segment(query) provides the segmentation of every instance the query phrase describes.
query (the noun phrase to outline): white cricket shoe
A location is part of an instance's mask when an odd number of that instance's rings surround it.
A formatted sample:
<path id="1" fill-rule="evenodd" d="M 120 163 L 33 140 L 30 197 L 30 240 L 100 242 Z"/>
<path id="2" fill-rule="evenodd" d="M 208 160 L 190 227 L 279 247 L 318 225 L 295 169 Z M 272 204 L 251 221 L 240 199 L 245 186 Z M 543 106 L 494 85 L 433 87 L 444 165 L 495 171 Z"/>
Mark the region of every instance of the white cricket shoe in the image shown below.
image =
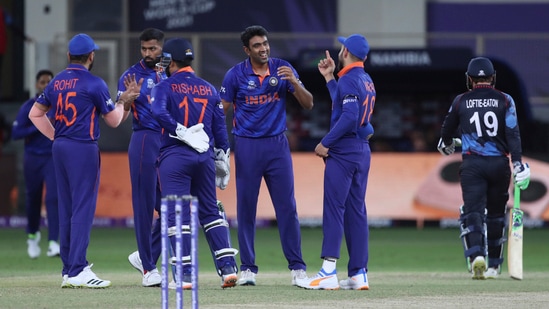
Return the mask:
<path id="1" fill-rule="evenodd" d="M 161 285 L 162 280 L 161 276 L 156 268 L 155 269 L 148 271 L 147 272 L 147 273 L 143 275 L 142 285 L 145 287 L 156 287 Z"/>
<path id="2" fill-rule="evenodd" d="M 91 269 L 94 264 L 90 264 L 83 269 L 78 275 L 74 277 L 68 277 L 67 282 L 68 287 L 75 288 L 106 288 L 111 286 L 111 282 L 107 280 L 99 279 L 96 275 Z"/>
<path id="3" fill-rule="evenodd" d="M 498 278 L 500 272 L 499 271 L 499 266 L 497 267 L 489 267 L 484 273 L 484 275 L 486 279 L 494 279 Z"/>
<path id="4" fill-rule="evenodd" d="M 63 275 L 62 283 L 61 284 L 61 288 L 68 288 L 71 287 L 67 284 L 69 283 L 67 282 L 69 277 L 67 276 L 69 275 Z"/>
<path id="5" fill-rule="evenodd" d="M 297 286 L 296 281 L 298 279 L 302 280 L 308 278 L 305 270 L 301 269 L 296 269 L 298 270 L 291 270 L 291 275 L 292 279 L 291 283 L 293 286 Z"/>
<path id="6" fill-rule="evenodd" d="M 55 241 L 51 240 L 49 243 L 47 254 L 48 257 L 55 257 L 60 255 L 60 248 L 59 244 Z"/>
<path id="7" fill-rule="evenodd" d="M 337 269 L 330 273 L 326 273 L 322 268 L 315 276 L 311 278 L 299 279 L 296 278 L 296 285 L 302 288 L 316 290 L 337 290 L 340 288 L 337 277 Z"/>
<path id="8" fill-rule="evenodd" d="M 486 262 L 484 257 L 482 256 L 478 256 L 473 260 L 472 265 L 472 279 L 477 280 L 484 280 L 485 278 L 484 272 L 486 271 Z"/>
<path id="9" fill-rule="evenodd" d="M 27 242 L 28 246 L 27 250 L 28 254 L 31 259 L 34 259 L 39 257 L 41 253 L 41 250 L 39 244 L 41 238 L 41 234 L 38 230 L 35 234 L 29 234 L 28 237 Z"/>
<path id="10" fill-rule="evenodd" d="M 353 276 L 346 279 L 342 280 L 339 282 L 341 289 L 348 290 L 369 290 L 369 286 L 367 277 L 367 273 L 363 267 L 358 273 Z"/>
<path id="11" fill-rule="evenodd" d="M 143 275 L 144 272 L 141 259 L 140 260 L 139 252 L 137 251 L 135 251 L 128 256 L 128 260 L 131 265 L 138 271 Z"/>
<path id="12" fill-rule="evenodd" d="M 255 286 L 256 284 L 256 278 L 255 280 L 256 274 L 254 273 L 249 269 L 246 270 L 242 271 L 241 272 L 240 277 L 237 282 L 238 285 L 245 286 L 250 285 Z"/>

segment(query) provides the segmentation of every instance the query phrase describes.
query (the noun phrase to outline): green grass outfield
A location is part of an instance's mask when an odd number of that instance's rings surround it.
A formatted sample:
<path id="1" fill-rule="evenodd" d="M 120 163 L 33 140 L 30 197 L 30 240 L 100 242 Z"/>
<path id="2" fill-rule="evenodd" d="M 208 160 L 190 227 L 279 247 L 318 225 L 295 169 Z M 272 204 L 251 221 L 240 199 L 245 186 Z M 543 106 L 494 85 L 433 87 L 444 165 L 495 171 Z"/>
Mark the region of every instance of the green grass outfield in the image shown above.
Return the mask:
<path id="1" fill-rule="evenodd" d="M 223 290 L 220 286 L 206 242 L 202 236 L 199 240 L 200 270 L 199 304 L 201 308 L 400 308 L 547 308 L 549 301 L 549 229 L 525 229 L 524 256 L 525 280 L 517 281 L 509 278 L 505 266 L 500 278 L 495 280 L 473 281 L 466 271 L 458 229 L 426 228 L 422 230 L 411 228 L 395 228 L 371 229 L 370 240 L 369 291 L 310 291 L 291 286 L 290 273 L 282 253 L 277 228 L 266 228 L 257 230 L 256 252 L 259 269 L 256 286 L 239 287 Z M 59 258 L 49 258 L 45 256 L 46 242 L 42 241 L 42 257 L 31 261 L 26 254 L 26 237 L 22 229 L 0 229 L 1 250 L 0 257 L 0 308 L 160 308 L 160 288 L 141 288 L 141 276 L 130 265 L 127 260 L 128 254 L 135 250 L 134 230 L 125 228 L 94 228 L 88 253 L 89 262 L 94 264 L 93 270 L 101 278 L 113 281 L 113 287 L 103 290 L 81 289 L 61 289 L 61 263 Z M 319 257 L 322 235 L 320 228 L 302 228 L 302 246 L 304 258 L 308 265 L 308 274 L 312 276 L 319 270 L 321 263 Z M 347 254 L 343 246 L 342 256 L 338 264 L 339 279 L 346 277 Z M 190 291 L 184 293 L 186 307 L 190 308 Z M 173 309 L 175 293 L 171 291 L 171 304 Z M 233 243 L 236 243 L 236 231 L 232 229 Z"/>

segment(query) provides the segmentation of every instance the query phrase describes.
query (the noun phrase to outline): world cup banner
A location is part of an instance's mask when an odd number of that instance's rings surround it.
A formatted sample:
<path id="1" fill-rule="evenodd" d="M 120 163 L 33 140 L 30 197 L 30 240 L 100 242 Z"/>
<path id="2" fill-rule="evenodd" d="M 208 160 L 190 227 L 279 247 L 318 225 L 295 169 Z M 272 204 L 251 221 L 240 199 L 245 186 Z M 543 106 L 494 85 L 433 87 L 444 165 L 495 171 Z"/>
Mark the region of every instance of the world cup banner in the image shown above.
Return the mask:
<path id="1" fill-rule="evenodd" d="M 277 1 L 213 0 L 148 0 L 144 1 L 129 1 L 130 31 L 139 32 L 148 27 L 152 27 L 167 31 L 190 32 L 240 32 L 245 28 L 251 25 L 261 25 L 270 31 L 283 32 L 293 32 L 297 30 L 301 32 L 336 32 L 337 20 L 336 22 L 337 0 L 312 0 L 306 1 L 284 0 Z"/>

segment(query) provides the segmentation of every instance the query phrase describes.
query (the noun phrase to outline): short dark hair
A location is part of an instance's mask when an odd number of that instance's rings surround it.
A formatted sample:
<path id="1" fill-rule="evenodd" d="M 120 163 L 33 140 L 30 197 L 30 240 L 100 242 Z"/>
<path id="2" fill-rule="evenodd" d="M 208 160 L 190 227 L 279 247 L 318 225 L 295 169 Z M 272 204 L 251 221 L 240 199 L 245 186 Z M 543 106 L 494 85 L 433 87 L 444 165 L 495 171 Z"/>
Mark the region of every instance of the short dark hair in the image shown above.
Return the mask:
<path id="1" fill-rule="evenodd" d="M 158 29 L 154 28 L 148 28 L 144 30 L 143 30 L 140 35 L 139 37 L 140 41 L 145 41 L 156 40 L 159 42 L 163 42 L 164 38 L 164 32 Z"/>
<path id="2" fill-rule="evenodd" d="M 38 81 L 39 80 L 41 76 L 46 75 L 48 75 L 53 78 L 54 76 L 53 72 L 49 70 L 44 69 L 39 71 L 38 72 L 36 75 L 36 81 Z"/>
<path id="3" fill-rule="evenodd" d="M 88 54 L 80 55 L 70 55 L 70 57 L 69 58 L 71 63 L 75 63 L 84 64 L 88 59 L 91 53 L 86 53 Z"/>
<path id="4" fill-rule="evenodd" d="M 249 42 L 252 37 L 257 36 L 266 36 L 268 35 L 268 31 L 263 27 L 259 25 L 254 25 L 246 28 L 241 34 L 241 40 L 243 44 L 243 46 L 248 47 L 249 47 Z"/>

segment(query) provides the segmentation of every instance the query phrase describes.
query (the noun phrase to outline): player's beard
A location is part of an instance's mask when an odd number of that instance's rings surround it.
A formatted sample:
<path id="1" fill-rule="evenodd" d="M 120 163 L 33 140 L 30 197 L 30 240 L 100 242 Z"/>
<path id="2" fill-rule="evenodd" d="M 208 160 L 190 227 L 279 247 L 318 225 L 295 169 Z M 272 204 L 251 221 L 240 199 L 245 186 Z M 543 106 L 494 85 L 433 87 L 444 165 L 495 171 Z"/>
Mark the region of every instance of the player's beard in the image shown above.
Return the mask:
<path id="1" fill-rule="evenodd" d="M 93 67 L 94 63 L 94 61 L 95 60 L 91 61 L 89 67 L 88 66 L 88 71 L 91 71 Z"/>
<path id="2" fill-rule="evenodd" d="M 160 57 L 158 57 L 155 59 L 153 59 L 149 57 L 147 57 L 143 58 L 144 63 L 145 61 L 146 66 L 152 69 L 155 69 L 156 64 L 159 63 Z"/>

